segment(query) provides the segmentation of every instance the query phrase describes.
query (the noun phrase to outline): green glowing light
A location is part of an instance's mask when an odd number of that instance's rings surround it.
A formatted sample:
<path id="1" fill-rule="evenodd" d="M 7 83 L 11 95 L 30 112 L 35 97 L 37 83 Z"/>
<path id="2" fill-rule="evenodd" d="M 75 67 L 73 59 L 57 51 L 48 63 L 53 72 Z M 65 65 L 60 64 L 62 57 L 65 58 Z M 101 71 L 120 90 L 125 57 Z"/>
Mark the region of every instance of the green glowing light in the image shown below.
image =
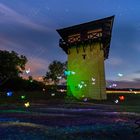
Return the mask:
<path id="1" fill-rule="evenodd" d="M 81 89 L 83 86 L 79 84 L 78 83 L 78 87 Z"/>
<path id="2" fill-rule="evenodd" d="M 25 99 L 26 97 L 27 96 L 23 95 L 22 94 L 21 99 Z"/>
<path id="3" fill-rule="evenodd" d="M 104 54 L 103 50 L 100 50 L 100 43 L 95 43 L 91 45 L 92 51 L 90 49 L 87 44 L 86 53 L 87 56 L 89 56 L 85 59 L 84 60 L 82 56 L 83 52 L 83 45 L 79 46 L 78 50 L 79 52 L 76 51 L 75 46 L 71 47 L 70 52 L 70 53 L 68 56 L 68 70 L 72 70 L 70 71 L 65 72 L 67 75 L 67 95 L 69 96 L 73 96 L 79 99 L 83 98 L 83 95 L 85 95 L 85 97 L 93 99 L 106 99 L 105 88 L 105 84 L 104 65 Z"/>

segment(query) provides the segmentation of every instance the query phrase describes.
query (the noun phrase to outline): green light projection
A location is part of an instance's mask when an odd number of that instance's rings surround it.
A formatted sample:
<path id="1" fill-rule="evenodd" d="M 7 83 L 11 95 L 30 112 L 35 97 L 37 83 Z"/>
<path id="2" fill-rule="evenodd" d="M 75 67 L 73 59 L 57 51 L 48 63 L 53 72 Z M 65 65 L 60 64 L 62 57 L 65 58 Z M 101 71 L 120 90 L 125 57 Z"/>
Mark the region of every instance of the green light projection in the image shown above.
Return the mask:
<path id="1" fill-rule="evenodd" d="M 80 98 L 85 97 L 93 99 L 106 99 L 105 88 L 106 88 L 105 83 L 104 64 L 104 53 L 100 46 L 103 45 L 99 43 L 95 43 L 90 46 L 88 44 L 85 49 L 86 49 L 84 53 L 83 48 L 83 46 L 74 46 L 70 49 L 70 53 L 68 56 L 68 68 L 69 74 L 67 75 L 67 79 L 68 93 L 66 93 L 70 96 L 72 95 L 75 97 L 79 99 Z M 75 73 L 76 74 L 70 74 L 71 71 Z M 77 49 L 76 51 L 76 47 L 78 47 Z"/>

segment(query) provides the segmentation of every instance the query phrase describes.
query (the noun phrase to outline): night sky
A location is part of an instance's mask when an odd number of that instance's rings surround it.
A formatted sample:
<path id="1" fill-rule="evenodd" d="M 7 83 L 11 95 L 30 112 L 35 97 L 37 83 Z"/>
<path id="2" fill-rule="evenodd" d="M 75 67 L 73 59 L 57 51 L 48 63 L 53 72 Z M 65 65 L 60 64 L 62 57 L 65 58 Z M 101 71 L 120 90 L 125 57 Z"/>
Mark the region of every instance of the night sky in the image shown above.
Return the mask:
<path id="1" fill-rule="evenodd" d="M 35 78 L 45 75 L 48 65 L 54 60 L 58 60 L 63 62 L 67 60 L 67 56 L 62 50 L 59 46 L 59 36 L 56 29 L 62 28 L 78 24 L 91 21 L 102 18 L 110 16 L 115 15 L 114 25 L 113 27 L 109 58 L 105 61 L 106 75 L 106 79 L 109 81 L 117 81 L 118 87 L 140 87 L 140 21 L 140 0 L 135 0 L 135 2 L 131 0 L 124 1 L 122 0 L 0 0 L 0 50 L 13 50 L 20 54 L 25 55 L 28 59 L 28 63 L 26 67 L 31 69 L 30 75 L 31 75 Z M 124 74 L 119 78 L 118 73 Z"/>

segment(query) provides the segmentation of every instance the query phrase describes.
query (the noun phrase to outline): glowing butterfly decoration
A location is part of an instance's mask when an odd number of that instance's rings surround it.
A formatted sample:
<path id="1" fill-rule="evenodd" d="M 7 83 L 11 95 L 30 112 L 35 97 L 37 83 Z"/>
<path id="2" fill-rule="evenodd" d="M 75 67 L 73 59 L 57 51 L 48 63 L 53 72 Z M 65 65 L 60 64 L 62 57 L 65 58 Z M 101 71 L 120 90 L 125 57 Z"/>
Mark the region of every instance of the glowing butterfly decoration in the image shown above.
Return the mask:
<path id="1" fill-rule="evenodd" d="M 75 75 L 75 72 L 73 71 L 70 72 L 72 73 L 70 74 Z"/>
<path id="2" fill-rule="evenodd" d="M 12 96 L 13 92 L 9 91 L 8 90 L 7 95 L 8 97 Z"/>
<path id="3" fill-rule="evenodd" d="M 92 84 L 95 85 L 95 83 L 96 79 L 92 77 Z"/>
<path id="4" fill-rule="evenodd" d="M 29 73 L 30 73 L 30 68 L 24 71 L 28 74 Z"/>
<path id="5" fill-rule="evenodd" d="M 114 102 L 117 104 L 119 101 L 117 98 Z"/>
<path id="6" fill-rule="evenodd" d="M 86 85 L 84 81 L 81 81 L 80 85 L 79 83 L 78 86 L 80 89 L 87 86 L 87 83 Z"/>
<path id="7" fill-rule="evenodd" d="M 64 71 L 64 75 L 67 76 L 69 76 L 71 72 L 69 71 Z"/>
<path id="8" fill-rule="evenodd" d="M 26 106 L 24 107 L 29 107 L 30 105 L 30 103 L 28 102 L 23 104 Z"/>
<path id="9" fill-rule="evenodd" d="M 23 95 L 22 94 L 21 99 L 25 99 L 25 95 Z"/>
<path id="10" fill-rule="evenodd" d="M 117 87 L 117 84 L 113 83 L 112 85 L 113 87 Z"/>
<path id="11" fill-rule="evenodd" d="M 73 71 L 64 71 L 64 75 L 67 76 L 72 75 L 70 74 L 75 75 L 75 72 Z"/>
<path id="12" fill-rule="evenodd" d="M 124 75 L 122 73 L 118 73 L 118 76 L 121 77 Z"/>
<path id="13" fill-rule="evenodd" d="M 80 90 L 83 86 L 80 84 L 78 84 L 78 88 L 79 86 Z"/>
<path id="14" fill-rule="evenodd" d="M 119 99 L 122 101 L 124 101 L 125 97 L 123 96 L 119 96 Z"/>
<path id="15" fill-rule="evenodd" d="M 55 93 L 52 93 L 51 96 L 55 96 Z"/>
<path id="16" fill-rule="evenodd" d="M 59 80 L 63 78 L 60 76 L 58 76 L 57 79 L 59 79 Z"/>
<path id="17" fill-rule="evenodd" d="M 65 92 L 65 90 L 64 89 L 60 89 L 60 92 Z"/>
<path id="18" fill-rule="evenodd" d="M 82 98 L 86 97 L 84 96 L 86 95 L 82 95 Z"/>

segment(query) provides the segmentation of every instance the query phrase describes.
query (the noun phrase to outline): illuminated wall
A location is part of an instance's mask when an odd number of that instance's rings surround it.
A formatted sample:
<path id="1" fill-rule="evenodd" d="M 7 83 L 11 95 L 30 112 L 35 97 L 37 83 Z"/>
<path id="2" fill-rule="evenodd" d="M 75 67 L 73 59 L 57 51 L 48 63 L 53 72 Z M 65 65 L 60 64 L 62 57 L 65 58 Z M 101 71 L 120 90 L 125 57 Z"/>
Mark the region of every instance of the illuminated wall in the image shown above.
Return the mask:
<path id="1" fill-rule="evenodd" d="M 102 47 L 100 43 L 95 43 L 90 46 L 89 45 L 85 46 L 85 53 L 83 50 L 83 46 L 74 46 L 70 49 L 70 53 L 68 55 L 68 69 L 70 72 L 70 73 L 67 78 L 68 93 L 67 93 L 69 96 L 72 95 L 76 97 L 77 98 L 84 98 L 86 97 L 92 99 L 106 99 L 106 87 L 105 83 L 104 64 L 104 53 L 102 49 L 101 50 Z M 78 47 L 77 51 L 76 48 L 76 47 Z"/>

